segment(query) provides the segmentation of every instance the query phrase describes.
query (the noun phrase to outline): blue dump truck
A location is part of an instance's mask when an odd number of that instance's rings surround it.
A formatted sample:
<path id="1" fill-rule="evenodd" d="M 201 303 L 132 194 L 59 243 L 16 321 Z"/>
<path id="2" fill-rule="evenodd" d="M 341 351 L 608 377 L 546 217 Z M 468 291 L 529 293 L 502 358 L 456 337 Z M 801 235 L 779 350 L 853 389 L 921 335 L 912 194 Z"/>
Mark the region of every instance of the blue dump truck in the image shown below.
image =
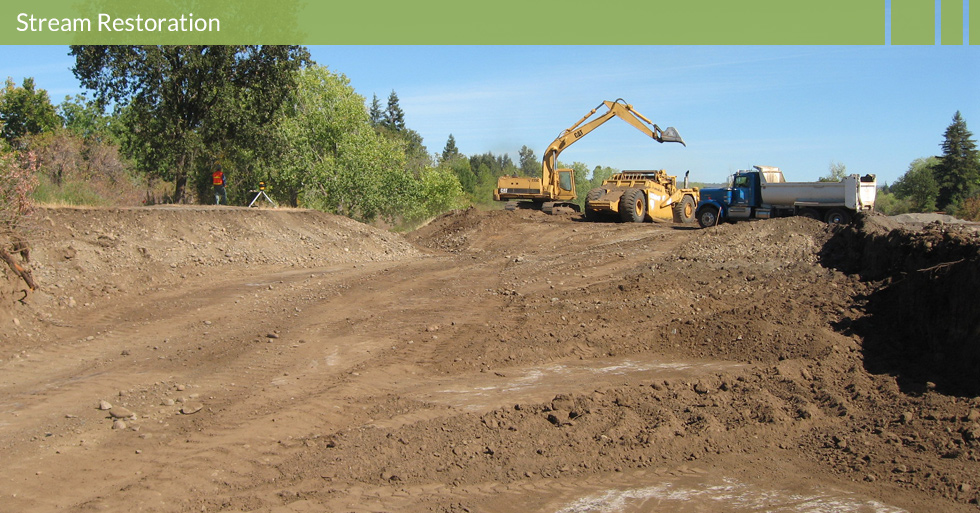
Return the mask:
<path id="1" fill-rule="evenodd" d="M 724 222 L 794 216 L 803 216 L 833 224 L 849 222 L 855 213 L 873 210 L 876 193 L 876 180 L 874 175 L 860 176 L 854 173 L 837 182 L 786 182 L 779 168 L 767 166 L 754 166 L 754 169 L 737 171 L 730 179 L 729 187 L 700 189 L 700 199 L 695 214 L 700 227 L 710 227 Z"/>

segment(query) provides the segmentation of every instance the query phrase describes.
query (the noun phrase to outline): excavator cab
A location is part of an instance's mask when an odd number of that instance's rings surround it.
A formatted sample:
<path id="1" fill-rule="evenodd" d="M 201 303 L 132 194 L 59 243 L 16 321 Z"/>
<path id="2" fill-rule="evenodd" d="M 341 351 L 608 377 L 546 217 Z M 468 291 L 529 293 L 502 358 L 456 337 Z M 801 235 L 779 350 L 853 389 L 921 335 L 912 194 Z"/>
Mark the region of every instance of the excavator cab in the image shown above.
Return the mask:
<path id="1" fill-rule="evenodd" d="M 557 169 L 558 177 L 558 182 L 559 188 L 563 191 L 570 193 L 572 197 L 575 197 L 575 191 L 573 175 L 574 171 L 571 169 Z"/>

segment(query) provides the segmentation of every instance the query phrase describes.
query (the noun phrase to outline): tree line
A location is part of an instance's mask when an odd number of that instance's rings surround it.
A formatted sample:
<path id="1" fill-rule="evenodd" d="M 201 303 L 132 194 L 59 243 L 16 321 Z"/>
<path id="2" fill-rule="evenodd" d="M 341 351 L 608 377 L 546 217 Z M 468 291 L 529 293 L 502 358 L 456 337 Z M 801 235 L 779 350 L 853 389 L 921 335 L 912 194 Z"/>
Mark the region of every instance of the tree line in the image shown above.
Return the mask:
<path id="1" fill-rule="evenodd" d="M 354 91 L 347 78 L 311 61 L 305 48 L 290 46 L 180 46 L 73 46 L 74 74 L 88 91 L 55 106 L 30 77 L 17 87 L 11 78 L 0 92 L 0 156 L 4 179 L 18 177 L 18 190 L 44 203 L 135 205 L 160 202 L 212 203 L 211 173 L 220 164 L 228 179 L 228 196 L 233 204 L 246 205 L 253 199 L 260 182 L 278 203 L 322 209 L 365 221 L 412 222 L 458 206 L 463 194 L 453 173 L 435 166 L 418 133 L 407 128 L 394 90 L 385 116 L 372 119 L 364 98 Z M 5 200 L 15 188 L 11 183 L 0 192 L 0 202 Z M 17 210 L 0 204 L 5 213 Z"/>
<path id="2" fill-rule="evenodd" d="M 437 157 L 439 166 L 452 170 L 461 184 L 467 203 L 478 205 L 488 205 L 492 203 L 493 192 L 501 176 L 542 176 L 542 160 L 537 157 L 532 149 L 525 145 L 518 152 L 519 160 L 515 163 L 508 154 L 496 155 L 491 152 L 467 156 L 459 152 L 454 136 L 450 133 L 443 151 Z M 580 162 L 569 164 L 558 162 L 558 168 L 570 168 L 574 170 L 576 188 L 579 193 L 576 202 L 584 207 L 585 192 L 599 185 L 619 170 L 610 167 L 597 165 L 590 169 L 588 165 Z"/>
<path id="3" fill-rule="evenodd" d="M 967 220 L 980 221 L 980 153 L 961 113 L 957 111 L 944 132 L 940 155 L 920 158 L 913 161 L 903 175 L 891 185 L 885 184 L 878 193 L 877 209 L 889 214 L 912 212 L 930 212 L 941 211 Z"/>
<path id="4" fill-rule="evenodd" d="M 211 173 L 220 164 L 228 180 L 227 191 L 231 204 L 249 204 L 260 182 L 278 203 L 324 210 L 369 222 L 412 223 L 451 209 L 474 204 L 490 205 L 497 177 L 513 174 L 538 175 L 542 164 L 527 145 L 520 149 L 518 163 L 505 154 L 461 155 L 451 133 L 442 154 L 430 154 L 420 134 L 408 126 L 396 92 L 392 90 L 385 103 L 375 94 L 369 102 L 354 90 L 346 76 L 314 62 L 306 48 L 298 46 L 72 46 L 73 72 L 86 92 L 55 105 L 30 77 L 17 87 L 10 78 L 0 93 L 0 153 L 7 177 L 20 176 L 20 190 L 31 190 L 34 199 L 47 203 L 92 204 L 211 203 Z M 579 187 L 588 188 L 590 179 L 600 181 L 615 171 L 574 162 Z"/>
<path id="5" fill-rule="evenodd" d="M 375 93 L 370 101 L 356 92 L 345 75 L 313 62 L 306 48 L 299 46 L 72 46 L 73 73 L 87 92 L 56 105 L 29 77 L 18 87 L 10 78 L 0 93 L 0 210 L 5 218 L 20 219 L 31 200 L 77 204 L 133 204 L 163 202 L 212 202 L 210 173 L 220 163 L 229 179 L 227 190 L 231 204 L 248 205 L 261 181 L 266 184 L 266 192 L 281 204 L 320 209 L 361 220 L 411 224 L 453 208 L 489 204 L 498 178 L 504 175 L 540 176 L 542 163 L 529 146 L 522 146 L 515 162 L 508 154 L 461 154 L 451 133 L 441 153 L 430 154 L 420 134 L 409 127 L 395 91 L 383 102 Z M 980 216 L 980 174 L 976 146 L 959 111 L 946 131 L 942 155 L 915 160 L 900 180 L 882 189 L 878 204 L 885 213 L 942 210 L 962 216 Z M 575 162 L 560 166 L 574 169 L 578 191 L 588 191 L 617 170 Z M 837 163 L 830 180 L 846 171 Z"/>

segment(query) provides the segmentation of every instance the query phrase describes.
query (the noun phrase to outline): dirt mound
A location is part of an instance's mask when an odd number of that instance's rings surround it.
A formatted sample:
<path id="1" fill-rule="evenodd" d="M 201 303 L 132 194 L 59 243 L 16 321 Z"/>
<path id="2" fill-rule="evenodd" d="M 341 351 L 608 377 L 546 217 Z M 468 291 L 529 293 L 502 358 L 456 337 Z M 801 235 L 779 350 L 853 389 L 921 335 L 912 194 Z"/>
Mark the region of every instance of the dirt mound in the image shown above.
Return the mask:
<path id="1" fill-rule="evenodd" d="M 727 226 L 697 232 L 682 247 L 665 246 L 663 232 L 649 229 L 625 251 L 595 247 L 597 261 L 610 258 L 644 262 L 611 279 L 569 288 L 574 272 L 547 275 L 545 290 L 512 280 L 496 291 L 507 298 L 501 320 L 464 338 L 478 341 L 479 353 L 462 360 L 489 367 L 511 361 L 533 361 L 558 357 L 620 355 L 648 351 L 755 362 L 814 356 L 828 346 L 829 323 L 840 321 L 860 283 L 816 264 L 821 246 L 831 236 L 825 224 L 805 219 L 792 219 Z M 510 263 L 528 267 L 537 263 L 533 257 L 517 257 Z"/>
<path id="2" fill-rule="evenodd" d="M 948 264 L 976 257 L 980 234 L 973 225 L 949 224 L 939 221 L 921 225 L 917 223 L 903 224 L 892 218 L 879 215 L 859 215 L 854 223 L 839 231 L 822 252 L 821 259 L 824 264 L 851 274 L 859 274 L 863 280 L 877 281 L 927 269 L 935 265 Z"/>
<path id="3" fill-rule="evenodd" d="M 102 308 L 108 300 L 180 283 L 192 286 L 203 285 L 216 278 L 246 269 L 298 269 L 344 263 L 391 261 L 420 256 L 419 250 L 400 236 L 341 217 L 308 210 L 161 206 L 135 209 L 55 208 L 40 209 L 34 216 L 32 273 L 40 289 L 31 295 L 29 304 L 40 317 L 50 317 L 53 308 Z M 24 284 L 13 278 L 6 280 L 6 297 L 21 297 Z M 16 327 L 26 329 L 31 316 L 21 316 Z M 11 311 L 0 308 L 0 320 L 10 320 Z M 1 322 L 8 330 L 11 324 Z"/>
<path id="4" fill-rule="evenodd" d="M 980 303 L 975 296 L 980 287 L 980 233 L 968 226 L 937 221 L 925 225 L 920 229 L 896 228 L 892 221 L 880 216 L 863 216 L 857 223 L 838 232 L 825 248 L 824 259 L 827 264 L 880 283 L 866 298 L 868 316 L 855 328 L 864 339 L 868 367 L 877 372 L 893 372 L 903 377 L 903 385 L 914 391 L 923 391 L 928 383 L 955 394 L 980 395 Z"/>
<path id="5" fill-rule="evenodd" d="M 482 211 L 472 207 L 465 210 L 449 212 L 434 219 L 422 227 L 407 235 L 407 239 L 420 246 L 436 250 L 457 253 L 468 251 L 480 252 L 485 250 L 518 251 L 524 246 L 518 237 L 528 232 L 538 232 L 541 224 L 565 223 L 571 217 L 566 215 L 549 215 L 530 209 Z"/>
<path id="6" fill-rule="evenodd" d="M 970 225 L 976 228 L 979 224 L 964 220 L 947 214 L 933 213 L 908 213 L 891 216 L 892 219 L 906 226 L 920 227 L 924 225 L 932 223 L 955 224 L 963 224 Z"/>
<path id="7" fill-rule="evenodd" d="M 476 229 L 484 229 L 507 222 L 509 212 L 500 211 L 488 213 L 477 211 L 474 207 L 463 211 L 454 211 L 441 215 L 408 235 L 409 239 L 422 246 L 443 251 L 456 252 L 460 251 L 469 245 L 469 237 Z"/>

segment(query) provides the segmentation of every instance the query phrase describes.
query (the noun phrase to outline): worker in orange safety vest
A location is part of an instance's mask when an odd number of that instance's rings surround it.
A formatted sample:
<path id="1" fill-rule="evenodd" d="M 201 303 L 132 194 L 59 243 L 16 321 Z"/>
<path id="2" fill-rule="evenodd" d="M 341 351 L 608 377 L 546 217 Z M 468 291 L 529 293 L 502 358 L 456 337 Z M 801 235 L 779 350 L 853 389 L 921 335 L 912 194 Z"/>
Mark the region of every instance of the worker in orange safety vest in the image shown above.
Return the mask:
<path id="1" fill-rule="evenodd" d="M 225 187 L 226 181 L 221 165 L 218 163 L 212 175 L 212 181 L 214 188 L 216 203 L 218 205 L 223 204 L 227 205 L 228 203 Z"/>

